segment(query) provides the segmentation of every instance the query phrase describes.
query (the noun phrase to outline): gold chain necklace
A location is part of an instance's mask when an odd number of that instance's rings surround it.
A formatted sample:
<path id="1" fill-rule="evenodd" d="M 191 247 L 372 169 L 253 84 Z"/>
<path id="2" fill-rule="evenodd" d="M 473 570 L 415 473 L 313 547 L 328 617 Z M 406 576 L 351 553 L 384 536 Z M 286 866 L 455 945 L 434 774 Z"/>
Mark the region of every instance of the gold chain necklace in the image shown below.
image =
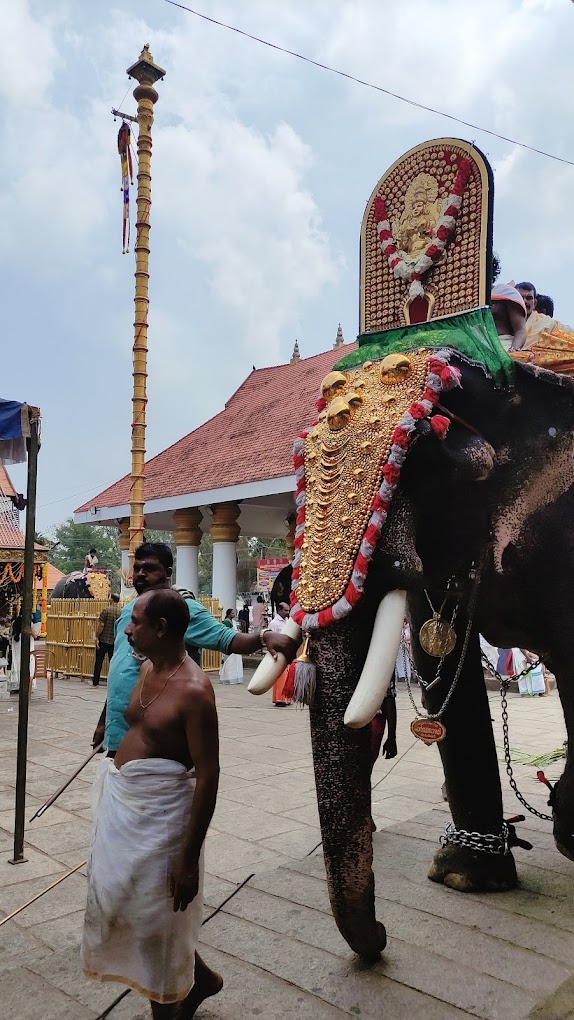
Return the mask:
<path id="1" fill-rule="evenodd" d="M 170 679 L 177 673 L 184 663 L 188 656 L 187 657 L 187 652 L 176 668 L 168 675 L 162 688 L 147 704 L 144 704 L 142 698 L 145 686 L 145 681 L 151 670 L 151 665 L 142 679 L 142 683 L 139 696 L 140 707 L 145 710 L 162 694 Z"/>

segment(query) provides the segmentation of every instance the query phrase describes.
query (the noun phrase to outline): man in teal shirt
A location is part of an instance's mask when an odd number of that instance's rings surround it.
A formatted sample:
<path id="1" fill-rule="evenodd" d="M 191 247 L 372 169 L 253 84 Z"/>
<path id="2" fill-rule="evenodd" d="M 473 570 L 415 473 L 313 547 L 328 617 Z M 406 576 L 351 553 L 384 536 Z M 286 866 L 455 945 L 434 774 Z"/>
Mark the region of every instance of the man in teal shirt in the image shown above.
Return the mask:
<path id="1" fill-rule="evenodd" d="M 124 715 L 133 689 L 138 680 L 141 660 L 135 656 L 124 631 L 131 619 L 133 601 L 124 607 L 116 623 L 114 651 L 110 664 L 107 683 L 107 701 L 94 734 L 94 747 L 103 742 L 109 755 L 114 756 L 119 744 L 128 730 Z M 245 634 L 231 630 L 218 621 L 195 599 L 185 599 L 191 616 L 184 643 L 198 649 L 207 648 L 226 653 L 250 654 L 263 646 L 272 653 L 283 652 L 289 661 L 296 655 L 297 645 L 292 639 L 269 631 L 259 634 Z M 152 589 L 169 588 L 173 565 L 173 556 L 168 546 L 163 543 L 145 543 L 135 550 L 133 572 L 133 584 L 138 596 Z"/>

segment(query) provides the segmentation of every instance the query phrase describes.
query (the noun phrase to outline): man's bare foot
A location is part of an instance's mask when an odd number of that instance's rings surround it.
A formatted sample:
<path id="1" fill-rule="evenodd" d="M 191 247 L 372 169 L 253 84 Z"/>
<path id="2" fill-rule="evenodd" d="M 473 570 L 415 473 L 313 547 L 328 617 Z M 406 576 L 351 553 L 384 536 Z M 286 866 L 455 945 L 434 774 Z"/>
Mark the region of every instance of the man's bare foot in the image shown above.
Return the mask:
<path id="1" fill-rule="evenodd" d="M 221 975 L 210 969 L 196 952 L 195 965 L 195 980 L 194 985 L 185 1000 L 180 1003 L 177 1015 L 177 1020 L 190 1020 L 195 1014 L 201 1003 L 207 998 L 218 994 L 223 986 L 223 979 Z"/>

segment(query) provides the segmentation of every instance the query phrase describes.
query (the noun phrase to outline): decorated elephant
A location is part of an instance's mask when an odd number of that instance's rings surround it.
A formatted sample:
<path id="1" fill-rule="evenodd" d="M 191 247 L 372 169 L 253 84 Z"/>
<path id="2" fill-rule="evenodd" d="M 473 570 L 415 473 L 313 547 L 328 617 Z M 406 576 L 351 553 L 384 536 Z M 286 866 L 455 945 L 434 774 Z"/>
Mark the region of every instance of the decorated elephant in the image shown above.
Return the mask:
<path id="1" fill-rule="evenodd" d="M 75 571 L 60 579 L 56 584 L 52 592 L 51 599 L 83 599 L 88 598 L 105 599 L 109 598 L 110 590 L 110 582 L 106 571 L 89 571 L 85 573 Z"/>
<path id="2" fill-rule="evenodd" d="M 452 174 L 439 177 L 451 191 L 439 206 L 457 224 L 457 237 L 474 239 L 473 255 L 449 284 L 446 242 L 435 259 L 429 243 L 426 264 L 412 260 L 403 285 L 387 289 L 390 313 L 377 289 L 369 291 L 369 264 L 363 266 L 362 330 L 358 349 L 346 355 L 323 381 L 318 423 L 295 442 L 297 521 L 290 630 L 295 646 L 306 633 L 306 647 L 295 666 L 295 700 L 308 702 L 321 831 L 330 898 L 336 923 L 351 948 L 366 960 L 376 959 L 386 944 L 386 931 L 375 915 L 372 851 L 369 724 L 383 700 L 395 666 L 405 613 L 409 613 L 415 666 L 421 678 L 422 702 L 411 730 L 426 743 L 438 742 L 452 818 L 430 867 L 429 878 L 463 892 L 509 890 L 517 884 L 512 848 L 515 832 L 504 820 L 498 763 L 481 660 L 479 633 L 495 646 L 525 648 L 537 653 L 556 675 L 571 749 L 574 741 L 574 693 L 570 629 L 574 606 L 574 381 L 553 372 L 514 362 L 500 345 L 488 307 L 489 211 L 493 188 L 484 156 L 461 141 L 443 139 L 414 149 L 379 182 L 363 220 L 363 257 L 370 253 L 365 233 L 373 229 L 393 273 L 401 258 L 381 194 L 391 195 L 397 206 L 413 182 L 453 165 Z M 570 752 L 562 777 L 550 794 L 557 850 L 574 861 L 574 761 Z M 284 663 L 265 659 L 249 688 L 261 694 Z M 455 189 L 467 158 L 473 164 L 460 195 Z M 371 276 L 387 269 L 372 259 Z M 437 240 L 445 236 L 439 219 L 433 231 Z"/>

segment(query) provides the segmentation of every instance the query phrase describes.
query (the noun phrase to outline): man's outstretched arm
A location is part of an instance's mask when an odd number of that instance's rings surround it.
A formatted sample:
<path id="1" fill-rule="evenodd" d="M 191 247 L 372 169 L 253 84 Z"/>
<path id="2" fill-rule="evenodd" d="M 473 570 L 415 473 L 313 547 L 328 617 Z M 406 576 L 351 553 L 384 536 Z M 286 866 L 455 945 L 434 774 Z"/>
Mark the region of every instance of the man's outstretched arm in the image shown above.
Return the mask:
<path id="1" fill-rule="evenodd" d="M 199 603 L 188 600 L 187 604 L 190 611 L 190 622 L 185 635 L 185 642 L 200 648 L 207 648 L 227 654 L 233 653 L 247 655 L 262 648 L 260 634 L 247 634 L 236 632 L 217 621 L 208 610 Z M 263 639 L 265 646 L 272 654 L 282 652 L 290 662 L 295 656 L 298 648 L 297 642 L 284 635 L 267 631 Z"/>

